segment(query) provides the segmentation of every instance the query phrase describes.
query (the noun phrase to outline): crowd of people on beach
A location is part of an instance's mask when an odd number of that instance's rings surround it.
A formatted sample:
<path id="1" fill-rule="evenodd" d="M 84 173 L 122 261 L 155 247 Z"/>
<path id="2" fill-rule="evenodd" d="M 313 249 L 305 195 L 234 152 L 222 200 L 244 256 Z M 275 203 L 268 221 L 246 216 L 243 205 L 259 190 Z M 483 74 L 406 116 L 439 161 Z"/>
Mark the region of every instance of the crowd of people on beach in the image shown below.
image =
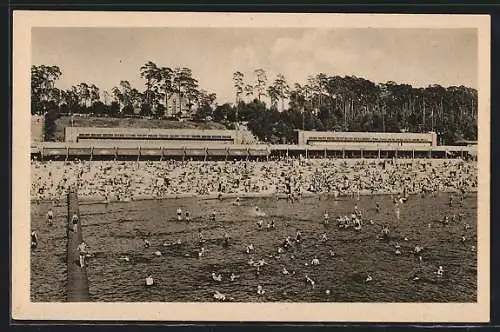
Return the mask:
<path id="1" fill-rule="evenodd" d="M 31 199 L 39 201 L 64 199 L 69 187 L 77 187 L 79 199 L 101 201 L 128 201 L 136 199 L 159 199 L 187 195 L 209 196 L 234 195 L 290 195 L 294 197 L 302 195 L 323 193 L 335 195 L 384 194 L 404 193 L 413 194 L 436 191 L 445 192 L 468 192 L 477 190 L 477 163 L 460 160 L 368 160 L 307 159 L 298 158 L 271 162 L 261 161 L 163 161 L 159 162 L 147 161 L 142 162 L 122 161 L 31 161 Z"/>

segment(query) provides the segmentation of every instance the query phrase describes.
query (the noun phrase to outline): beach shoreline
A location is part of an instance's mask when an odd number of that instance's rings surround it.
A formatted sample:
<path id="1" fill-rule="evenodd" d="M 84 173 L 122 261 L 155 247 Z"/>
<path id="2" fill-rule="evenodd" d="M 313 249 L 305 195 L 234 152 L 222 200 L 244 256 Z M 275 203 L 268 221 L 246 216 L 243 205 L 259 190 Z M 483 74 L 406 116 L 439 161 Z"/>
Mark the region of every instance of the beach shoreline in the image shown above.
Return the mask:
<path id="1" fill-rule="evenodd" d="M 195 199 L 203 201 L 219 199 L 219 194 L 202 195 L 194 193 L 186 193 L 184 194 L 168 194 L 160 197 L 148 196 L 145 195 L 126 200 L 106 200 L 90 196 L 79 196 L 80 203 L 87 204 L 124 203 L 139 201 L 157 201 L 186 199 Z M 237 197 L 241 199 L 275 198 L 281 200 L 288 199 L 286 194 L 277 194 L 274 192 L 267 192 L 265 193 L 228 193 L 222 194 L 221 200 L 236 199 Z M 354 196 L 345 194 L 336 196 L 332 193 L 318 193 L 306 192 L 301 194 L 301 198 L 321 198 L 325 197 L 338 199 L 347 198 L 351 198 Z M 399 195 L 401 192 L 389 192 L 391 191 L 378 192 L 360 191 L 359 196 L 386 196 Z M 32 197 L 30 201 L 32 203 L 47 203 L 64 202 L 64 199 L 47 199 L 39 200 Z M 454 190 L 450 189 L 439 191 L 439 193 L 447 193 L 456 194 L 460 192 L 459 190 Z M 477 193 L 477 189 L 468 191 L 465 193 Z M 416 193 L 411 193 L 410 196 L 419 194 Z"/>

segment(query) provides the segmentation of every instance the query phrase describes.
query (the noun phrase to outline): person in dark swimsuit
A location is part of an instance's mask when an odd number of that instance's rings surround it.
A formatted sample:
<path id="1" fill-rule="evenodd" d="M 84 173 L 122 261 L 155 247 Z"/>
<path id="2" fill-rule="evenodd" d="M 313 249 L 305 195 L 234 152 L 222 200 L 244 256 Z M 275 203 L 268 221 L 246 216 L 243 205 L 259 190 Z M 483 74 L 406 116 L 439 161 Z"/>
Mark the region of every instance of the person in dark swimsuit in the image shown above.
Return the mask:
<path id="1" fill-rule="evenodd" d="M 37 247 L 38 243 L 38 237 L 36 231 L 32 231 L 31 236 L 31 248 L 34 249 Z"/>

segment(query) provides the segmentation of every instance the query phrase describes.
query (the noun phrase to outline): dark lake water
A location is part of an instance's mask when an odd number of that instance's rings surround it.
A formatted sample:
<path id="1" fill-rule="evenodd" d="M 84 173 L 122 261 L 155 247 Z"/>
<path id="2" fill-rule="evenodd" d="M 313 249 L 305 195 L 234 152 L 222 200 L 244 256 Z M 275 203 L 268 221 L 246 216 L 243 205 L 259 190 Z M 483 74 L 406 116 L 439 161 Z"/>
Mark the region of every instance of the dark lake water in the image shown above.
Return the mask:
<path id="1" fill-rule="evenodd" d="M 449 193 L 422 197 L 413 196 L 401 206 L 400 221 L 396 222 L 391 196 L 361 197 L 358 202 L 352 199 L 306 198 L 292 204 L 285 201 L 267 198 L 242 200 L 241 206 L 235 206 L 231 200 L 222 201 L 187 199 L 156 201 L 142 201 L 105 204 L 82 204 L 80 210 L 84 237 L 94 255 L 89 261 L 88 272 L 91 301 L 121 301 L 125 302 L 164 301 L 170 302 L 213 301 L 213 292 L 218 291 L 239 302 L 281 301 L 292 302 L 475 302 L 477 286 L 477 255 L 471 246 L 476 246 L 477 194 L 468 194 L 462 205 L 456 201 L 449 207 Z M 45 215 L 49 204 L 32 204 L 32 226 L 39 231 L 40 246 L 32 252 L 31 271 L 32 301 L 64 301 L 66 273 L 65 207 L 55 207 L 56 222 L 51 228 L 45 226 Z M 374 225 L 365 222 L 361 231 L 339 229 L 333 221 L 327 229 L 321 223 L 324 211 L 328 210 L 331 219 L 351 213 L 356 203 L 363 212 L 365 220 L 373 219 Z M 304 240 L 285 254 L 277 255 L 277 249 L 288 234 L 293 240 L 297 229 L 301 230 Z M 264 227 L 274 217 L 276 225 L 275 230 L 260 230 L 255 226 L 258 219 L 252 212 L 256 205 L 265 212 Z M 377 239 L 384 221 L 391 225 L 395 239 L 390 244 Z M 179 222 L 175 219 L 177 207 L 190 210 L 193 219 L 191 223 Z M 439 222 L 445 215 L 463 214 L 463 221 L 444 225 Z M 207 241 L 205 256 L 199 257 L 198 233 L 201 229 Z M 252 256 L 254 261 L 264 258 L 267 263 L 257 276 L 256 269 L 247 263 Z M 411 252 L 417 243 L 424 247 L 421 264 Z M 155 278 L 155 286 L 144 287 L 144 279 L 149 273 Z M 229 248 L 222 245 L 222 236 L 227 232 L 231 236 Z M 244 249 L 252 242 L 256 252 L 249 256 Z M 222 275 L 222 282 L 215 282 L 211 277 L 212 271 Z M 436 277 L 435 272 L 440 264 L 445 270 L 443 277 Z M 315 281 L 314 289 L 304 281 L 306 274 Z M 209 221 L 209 215 L 214 209 L 218 215 L 215 222 Z M 395 255 L 395 240 L 401 245 L 401 255 Z M 145 249 L 142 239 L 146 235 L 152 247 Z M 164 247 L 163 242 L 173 243 L 179 239 L 183 244 Z M 412 277 L 419 268 L 421 280 L 413 282 Z M 309 264 L 315 256 L 321 263 L 315 267 Z M 257 295 L 257 285 L 263 286 L 265 295 Z M 323 243 L 318 239 L 326 232 L 329 240 Z M 228 279 L 232 272 L 240 277 L 234 281 Z M 376 213 L 375 202 L 380 202 L 381 212 Z M 282 274 L 283 267 L 295 275 Z M 364 281 L 368 274 L 373 278 L 369 283 Z M 154 251 L 162 251 L 162 256 L 155 256 Z M 465 230 L 464 223 L 468 223 L 472 228 Z M 129 256 L 130 262 L 122 260 L 124 256 Z M 330 256 L 330 250 L 335 250 L 335 256 Z"/>

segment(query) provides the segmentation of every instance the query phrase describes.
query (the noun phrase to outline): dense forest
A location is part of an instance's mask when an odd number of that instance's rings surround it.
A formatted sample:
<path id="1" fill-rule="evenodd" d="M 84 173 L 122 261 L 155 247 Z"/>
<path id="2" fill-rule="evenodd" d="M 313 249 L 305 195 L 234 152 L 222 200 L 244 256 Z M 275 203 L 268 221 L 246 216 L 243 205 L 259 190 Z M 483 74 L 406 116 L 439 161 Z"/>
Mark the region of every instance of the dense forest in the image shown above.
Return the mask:
<path id="1" fill-rule="evenodd" d="M 322 73 L 310 76 L 305 84 L 289 84 L 284 75 L 278 74 L 275 79 L 269 81 L 265 70 L 257 68 L 248 80 L 240 71 L 233 73 L 234 92 L 234 103 L 217 104 L 216 95 L 201 88 L 198 81 L 189 68 L 177 68 L 161 67 L 150 61 L 138 69 L 145 83 L 141 91 L 134 87 L 126 80 L 121 81 L 110 92 L 102 91 L 93 84 L 83 82 L 66 90 L 57 89 L 54 85 L 63 73 L 58 66 L 31 66 L 31 110 L 33 114 L 45 114 L 49 123 L 62 114 L 90 114 L 94 116 L 174 118 L 189 117 L 197 122 L 211 120 L 225 124 L 230 129 L 244 123 L 261 141 L 275 143 L 294 143 L 294 130 L 398 132 L 437 132 L 440 144 L 451 144 L 460 139 L 477 140 L 477 90 L 468 87 L 431 85 L 423 89 L 393 82 L 377 83 L 355 76 L 332 76 Z"/>

